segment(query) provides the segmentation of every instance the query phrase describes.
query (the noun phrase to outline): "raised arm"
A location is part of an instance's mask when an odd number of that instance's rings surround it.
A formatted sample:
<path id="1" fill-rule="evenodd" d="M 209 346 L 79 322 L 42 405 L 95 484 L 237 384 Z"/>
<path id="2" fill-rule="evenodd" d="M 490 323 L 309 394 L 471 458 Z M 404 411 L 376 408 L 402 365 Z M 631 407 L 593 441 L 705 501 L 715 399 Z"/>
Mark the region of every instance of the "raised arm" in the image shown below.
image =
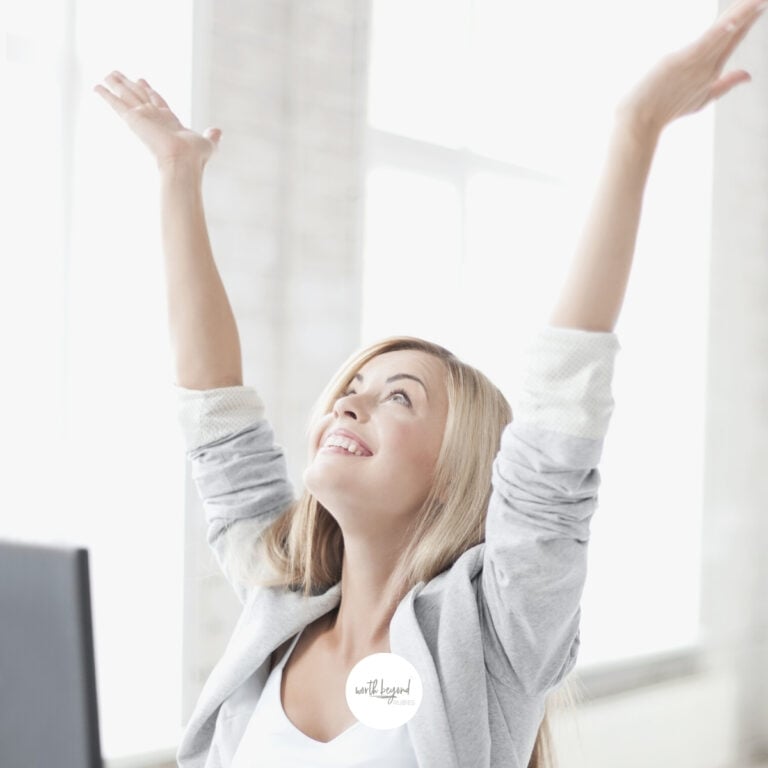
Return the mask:
<path id="1" fill-rule="evenodd" d="M 643 194 L 656 146 L 663 128 L 675 118 L 698 111 L 711 101 L 717 99 L 739 83 L 750 80 L 749 74 L 741 69 L 720 76 L 726 61 L 768 4 L 763 0 L 740 0 L 727 9 L 707 31 L 693 43 L 663 58 L 616 108 L 614 126 L 605 163 L 585 226 L 559 300 L 550 318 L 550 325 L 598 331 L 613 331 L 623 303 L 632 261 L 641 212 Z"/>
<path id="2" fill-rule="evenodd" d="M 616 125 L 604 172 L 570 273 L 549 325 L 541 329 L 527 349 L 522 383 L 513 421 L 506 427 L 493 468 L 493 491 L 488 511 L 482 573 L 478 587 L 486 665 L 498 682 L 522 691 L 531 698 L 542 696 L 558 685 L 576 664 L 580 643 L 581 598 L 587 574 L 587 555 L 592 517 L 597 508 L 601 477 L 598 467 L 614 404 L 611 390 L 615 357 L 620 348 L 613 329 L 623 300 L 640 214 L 642 193 L 658 137 L 664 126 L 677 116 L 695 111 L 750 76 L 741 71 L 719 77 L 725 60 L 758 16 L 761 0 L 743 0 L 730 8 L 697 42 L 663 59 L 618 107 Z"/>
<path id="3" fill-rule="evenodd" d="M 151 151 L 156 160 L 161 182 L 162 234 L 166 268 L 169 321 L 176 360 L 176 388 L 182 434 L 206 520 L 208 542 L 222 570 L 244 604 L 260 568 L 258 544 L 265 529 L 294 500 L 281 447 L 276 444 L 261 399 L 253 387 L 243 386 L 240 344 L 235 319 L 212 254 L 203 210 L 202 183 L 204 167 L 216 148 L 221 132 L 211 128 L 201 135 L 184 127 L 162 99 L 143 79 L 134 83 L 117 71 L 105 78 L 111 89 L 98 85 L 93 89 L 107 101 Z"/>
<path id="4" fill-rule="evenodd" d="M 151 151 L 157 162 L 161 187 L 161 227 L 166 269 L 168 314 L 171 340 L 174 349 L 177 385 L 188 389 L 203 390 L 242 384 L 242 366 L 240 344 L 235 318 L 213 257 L 205 220 L 202 192 L 203 171 L 221 136 L 221 130 L 211 128 L 202 135 L 184 127 L 165 102 L 142 78 L 134 83 L 116 70 L 105 78 L 111 89 L 98 85 L 93 88 L 106 100 Z"/>

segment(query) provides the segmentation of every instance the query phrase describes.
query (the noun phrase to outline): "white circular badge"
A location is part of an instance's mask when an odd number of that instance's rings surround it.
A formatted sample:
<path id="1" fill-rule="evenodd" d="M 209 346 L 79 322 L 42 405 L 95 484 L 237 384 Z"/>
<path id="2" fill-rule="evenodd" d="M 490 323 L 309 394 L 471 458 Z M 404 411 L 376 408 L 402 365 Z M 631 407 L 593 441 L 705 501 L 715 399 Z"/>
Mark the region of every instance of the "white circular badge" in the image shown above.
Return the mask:
<path id="1" fill-rule="evenodd" d="M 345 690 L 348 706 L 358 720 L 371 727 L 379 729 L 388 729 L 398 727 L 413 717 L 421 703 L 423 692 L 421 679 L 414 666 L 404 658 L 394 653 L 377 653 L 366 656 L 353 667 L 348 676 Z"/>

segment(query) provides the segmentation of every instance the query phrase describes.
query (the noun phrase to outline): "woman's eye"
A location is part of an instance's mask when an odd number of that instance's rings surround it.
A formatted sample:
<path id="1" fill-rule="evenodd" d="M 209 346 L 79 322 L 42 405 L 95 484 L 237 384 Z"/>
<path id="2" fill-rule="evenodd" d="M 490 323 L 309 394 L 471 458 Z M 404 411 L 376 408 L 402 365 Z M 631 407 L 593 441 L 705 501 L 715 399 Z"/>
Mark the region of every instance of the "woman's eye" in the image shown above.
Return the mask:
<path id="1" fill-rule="evenodd" d="M 405 390 L 400 389 L 389 392 L 388 398 L 395 399 L 411 408 L 411 401 Z M 342 393 L 340 397 L 345 397 L 357 393 L 353 388 Z"/>
<path id="2" fill-rule="evenodd" d="M 395 390 L 390 393 L 390 397 L 394 397 L 398 398 L 400 402 L 410 407 L 411 403 L 410 399 L 404 390 Z"/>

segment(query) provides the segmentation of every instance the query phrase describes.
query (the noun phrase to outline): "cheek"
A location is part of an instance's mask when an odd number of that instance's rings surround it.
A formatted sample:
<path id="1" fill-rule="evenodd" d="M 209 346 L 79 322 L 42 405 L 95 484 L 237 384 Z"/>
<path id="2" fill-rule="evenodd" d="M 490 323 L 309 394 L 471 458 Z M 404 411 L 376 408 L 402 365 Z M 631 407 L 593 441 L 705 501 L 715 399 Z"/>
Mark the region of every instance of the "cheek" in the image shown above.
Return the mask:
<path id="1" fill-rule="evenodd" d="M 319 447 L 318 442 L 328 426 L 332 418 L 332 414 L 329 414 L 320 420 L 311 431 L 308 443 L 308 451 L 310 458 L 313 458 L 316 454 Z"/>
<path id="2" fill-rule="evenodd" d="M 413 430 L 403 429 L 397 437 L 397 444 L 406 446 L 402 454 L 404 461 L 422 476 L 430 474 L 434 469 L 439 452 L 440 442 L 435 440 L 433 435 L 429 434 L 425 435 L 423 430 Z"/>

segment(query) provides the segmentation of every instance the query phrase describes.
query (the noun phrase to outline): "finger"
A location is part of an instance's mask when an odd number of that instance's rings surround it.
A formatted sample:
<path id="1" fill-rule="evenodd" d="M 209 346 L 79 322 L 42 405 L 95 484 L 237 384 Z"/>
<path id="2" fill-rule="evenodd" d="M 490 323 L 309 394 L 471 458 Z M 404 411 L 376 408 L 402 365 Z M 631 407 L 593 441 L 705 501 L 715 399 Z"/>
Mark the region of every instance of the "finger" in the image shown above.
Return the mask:
<path id="1" fill-rule="evenodd" d="M 136 107 L 145 102 L 144 99 L 135 93 L 133 88 L 129 86 L 129 82 L 122 73 L 115 71 L 109 74 L 105 79 L 116 92 L 119 98 L 129 107 Z"/>
<path id="2" fill-rule="evenodd" d="M 727 59 L 742 40 L 766 8 L 765 0 L 744 0 L 743 2 L 737 3 L 722 14 L 700 41 L 704 49 L 708 49 L 714 57 L 718 67 L 722 67 Z"/>
<path id="3" fill-rule="evenodd" d="M 707 31 L 685 49 L 694 51 L 699 55 L 710 59 L 718 65 L 722 65 L 743 36 L 749 28 L 750 22 L 755 20 L 761 11 L 763 0 L 743 0 L 733 5 L 720 15 Z"/>
<path id="4" fill-rule="evenodd" d="M 738 2 L 734 2 L 721 13 L 716 19 L 713 26 L 722 26 L 731 30 L 748 16 L 755 10 L 760 8 L 762 4 L 761 0 L 741 0 Z"/>
<path id="5" fill-rule="evenodd" d="M 219 128 L 209 128 L 204 131 L 204 135 L 210 140 L 218 147 L 218 144 L 221 138 L 222 132 Z"/>
<path id="6" fill-rule="evenodd" d="M 731 36 L 730 40 L 724 48 L 721 54 L 718 58 L 717 64 L 718 68 L 722 68 L 729 57 L 751 29 L 756 21 L 762 14 L 766 6 L 763 1 L 758 7 L 752 15 L 743 19 L 739 22 L 730 22 L 726 24 L 725 30 L 725 34 Z"/>
<path id="7" fill-rule="evenodd" d="M 717 17 L 716 24 L 722 23 L 727 26 L 730 22 L 739 23 L 739 19 L 743 20 L 755 11 L 760 12 L 764 9 L 765 4 L 764 0 L 739 0 L 738 2 L 734 2 L 728 7 Z"/>
<path id="8" fill-rule="evenodd" d="M 130 108 L 119 98 L 114 95 L 110 90 L 99 84 L 97 84 L 93 90 L 100 94 L 113 108 L 117 112 L 121 115 Z"/>
<path id="9" fill-rule="evenodd" d="M 118 75 L 123 86 L 130 91 L 133 96 L 141 103 L 149 103 L 149 98 L 147 91 L 141 86 L 118 72 L 116 74 Z"/>
<path id="10" fill-rule="evenodd" d="M 137 81 L 145 90 L 149 100 L 154 106 L 168 109 L 169 107 L 163 98 L 155 91 L 152 88 L 147 81 L 141 78 Z"/>
<path id="11" fill-rule="evenodd" d="M 710 95 L 713 100 L 719 98 L 740 83 L 750 81 L 751 77 L 747 71 L 739 70 L 727 74 L 714 83 L 711 88 Z"/>

